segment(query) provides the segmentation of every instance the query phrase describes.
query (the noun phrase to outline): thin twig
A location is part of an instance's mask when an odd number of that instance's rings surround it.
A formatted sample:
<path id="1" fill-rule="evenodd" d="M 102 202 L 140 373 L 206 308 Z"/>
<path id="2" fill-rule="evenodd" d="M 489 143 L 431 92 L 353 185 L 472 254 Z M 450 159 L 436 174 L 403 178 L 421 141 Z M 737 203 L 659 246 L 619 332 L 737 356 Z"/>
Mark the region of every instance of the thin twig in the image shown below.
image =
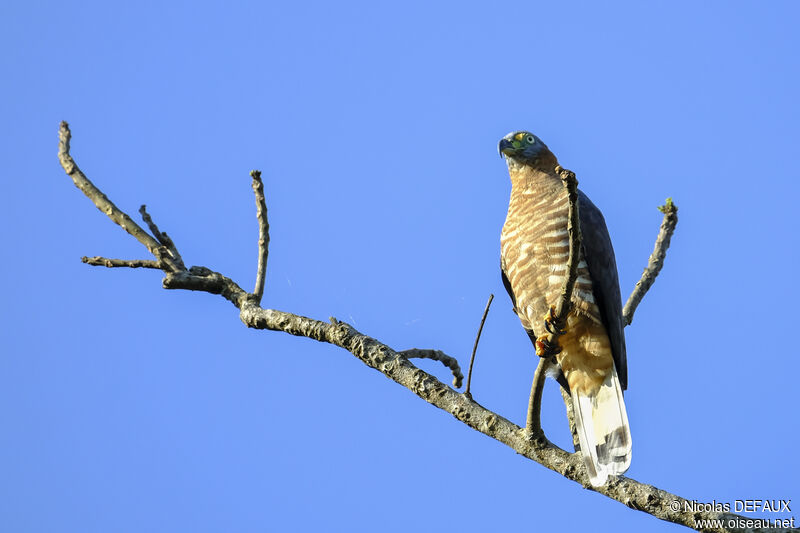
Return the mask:
<path id="1" fill-rule="evenodd" d="M 122 211 L 86 177 L 74 161 L 70 154 L 70 146 L 71 134 L 67 121 L 60 122 L 58 156 L 62 166 L 73 182 L 84 194 L 92 200 L 95 206 L 147 248 L 155 257 L 164 261 L 166 266 L 172 271 L 177 271 L 182 268 L 171 258 L 166 255 L 166 249 Z"/>
<path id="2" fill-rule="evenodd" d="M 566 266 L 566 271 L 560 296 L 555 306 L 551 307 L 550 314 L 548 320 L 550 325 L 549 332 L 537 338 L 535 342 L 537 355 L 544 359 L 550 359 L 559 351 L 558 338 L 564 333 L 568 315 L 572 306 L 572 294 L 578 271 L 582 238 L 580 229 L 579 210 L 577 190 L 578 182 L 574 173 L 557 165 L 556 171 L 559 175 L 567 192 L 569 204 L 569 209 L 567 229 L 569 236 L 569 254 Z M 549 362 L 540 361 L 535 372 L 530 394 L 526 422 L 526 428 L 530 437 L 537 437 L 542 435 L 540 420 L 541 397 L 544 384 L 545 374 Z"/>
<path id="3" fill-rule="evenodd" d="M 163 270 L 163 263 L 156 260 L 127 260 L 107 258 L 101 256 L 87 257 L 85 256 L 81 258 L 81 262 L 94 266 L 116 267 L 139 268 L 145 268 Z"/>
<path id="4" fill-rule="evenodd" d="M 259 221 L 259 238 L 258 243 L 259 247 L 258 260 L 257 277 L 253 294 L 255 297 L 255 302 L 260 305 L 264 290 L 266 271 L 268 256 L 268 249 L 270 240 L 267 208 L 265 200 L 263 181 L 259 170 L 253 170 L 250 174 L 252 178 L 252 187 L 255 195 L 258 223 Z"/>
<path id="5" fill-rule="evenodd" d="M 151 232 L 161 245 L 165 246 L 169 251 L 176 263 L 183 268 L 185 268 L 182 258 L 171 238 L 166 233 L 161 231 L 152 219 L 146 209 L 146 205 L 142 204 L 140 207 L 139 212 L 143 220 L 148 226 Z"/>
<path id="6" fill-rule="evenodd" d="M 457 360 L 450 356 L 439 350 L 411 348 L 397 353 L 409 359 L 414 358 L 429 359 L 438 361 L 450 369 L 453 375 L 453 379 L 452 383 L 454 387 L 459 388 L 462 386 L 463 378 L 464 377 Z"/>
<path id="7" fill-rule="evenodd" d="M 471 380 L 474 363 L 477 349 L 484 324 L 486 320 L 494 295 L 491 293 L 487 302 L 479 327 L 474 344 L 470 360 L 468 371 L 466 387 L 464 393 L 469 399 L 472 399 L 471 390 Z"/>
<path id="8" fill-rule="evenodd" d="M 667 198 L 665 205 L 657 207 L 664 215 L 655 244 L 654 249 L 649 258 L 648 263 L 640 279 L 636 284 L 623 309 L 623 320 L 626 326 L 631 324 L 637 307 L 654 282 L 662 268 L 671 239 L 678 221 L 678 208 L 673 202 L 671 198 Z"/>

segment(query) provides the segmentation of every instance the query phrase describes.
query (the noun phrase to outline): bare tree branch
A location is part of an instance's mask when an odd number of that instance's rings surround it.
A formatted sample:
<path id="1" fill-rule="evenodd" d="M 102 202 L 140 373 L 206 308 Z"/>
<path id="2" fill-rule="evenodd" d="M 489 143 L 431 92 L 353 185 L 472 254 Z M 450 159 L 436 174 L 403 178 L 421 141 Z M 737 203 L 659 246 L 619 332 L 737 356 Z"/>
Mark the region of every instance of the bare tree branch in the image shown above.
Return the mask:
<path id="1" fill-rule="evenodd" d="M 253 170 L 250 174 L 252 178 L 252 187 L 254 191 L 257 211 L 257 216 L 259 223 L 259 237 L 258 244 L 259 248 L 257 273 L 254 291 L 255 301 L 259 305 L 263 296 L 268 256 L 268 249 L 270 240 L 267 210 L 264 193 L 264 186 L 261 177 L 261 172 L 257 170 Z"/>
<path id="2" fill-rule="evenodd" d="M 649 257 L 648 264 L 643 273 L 641 278 L 636 284 L 623 309 L 623 320 L 626 326 L 631 324 L 637 307 L 654 282 L 662 268 L 670 242 L 678 220 L 678 209 L 671 198 L 667 198 L 665 205 L 658 208 L 664 215 L 653 251 Z"/>
<path id="3" fill-rule="evenodd" d="M 602 487 L 591 487 L 580 455 L 566 452 L 546 439 L 531 439 L 529 432 L 468 398 L 412 364 L 407 357 L 375 339 L 362 334 L 346 323 L 333 319 L 328 323 L 295 314 L 260 307 L 255 298 L 228 277 L 204 267 L 181 268 L 170 262 L 152 237 L 148 240 L 129 223 L 130 218 L 119 210 L 79 172 L 69 153 L 69 130 L 66 123 L 62 123 L 59 155 L 65 170 L 79 188 L 115 222 L 122 226 L 162 262 L 164 288 L 198 291 L 221 295 L 239 309 L 240 320 L 249 328 L 279 331 L 320 341 L 344 348 L 370 367 L 377 370 L 431 404 L 450 413 L 457 419 L 472 428 L 508 446 L 520 454 L 591 490 L 663 520 L 697 529 L 697 521 L 721 520 L 720 525 L 698 528 L 703 531 L 730 532 L 779 531 L 745 527 L 747 517 L 735 514 L 695 509 L 694 502 L 624 476 L 611 477 Z"/>

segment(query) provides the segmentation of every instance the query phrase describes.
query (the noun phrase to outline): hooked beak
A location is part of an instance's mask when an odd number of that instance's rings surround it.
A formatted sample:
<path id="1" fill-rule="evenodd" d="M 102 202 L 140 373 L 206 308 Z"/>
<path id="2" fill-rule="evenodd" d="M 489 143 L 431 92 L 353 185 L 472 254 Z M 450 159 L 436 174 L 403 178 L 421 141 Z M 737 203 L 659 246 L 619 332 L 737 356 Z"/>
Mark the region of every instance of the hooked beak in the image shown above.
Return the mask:
<path id="1" fill-rule="evenodd" d="M 512 143 L 509 139 L 504 138 L 499 141 L 498 147 L 498 152 L 501 158 L 505 156 L 513 155 L 516 151 Z"/>

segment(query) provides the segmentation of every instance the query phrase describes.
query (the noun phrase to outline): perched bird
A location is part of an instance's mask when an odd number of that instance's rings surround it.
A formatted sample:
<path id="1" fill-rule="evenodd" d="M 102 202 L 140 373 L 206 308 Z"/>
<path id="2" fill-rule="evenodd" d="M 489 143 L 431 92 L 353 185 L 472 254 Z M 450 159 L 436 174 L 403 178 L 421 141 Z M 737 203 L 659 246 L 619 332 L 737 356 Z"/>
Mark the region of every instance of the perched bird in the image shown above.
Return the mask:
<path id="1" fill-rule="evenodd" d="M 622 391 L 627 388 L 627 365 L 620 292 L 614 252 L 603 216 L 586 195 L 578 191 L 582 247 L 572 298 L 572 310 L 567 318 L 565 332 L 559 339 L 561 350 L 556 356 L 558 367 L 549 371 L 571 395 L 580 447 L 592 486 L 604 485 L 608 476 L 621 474 L 629 468 L 631 459 L 631 437 Z M 512 185 L 508 211 L 501 237 L 501 266 L 503 282 L 512 300 L 515 311 L 532 341 L 545 333 L 550 309 L 556 303 L 564 281 L 569 253 L 568 216 L 569 210 L 568 195 L 556 170 L 557 158 L 537 136 L 525 131 L 509 133 L 499 141 L 498 150 L 507 163 Z"/>

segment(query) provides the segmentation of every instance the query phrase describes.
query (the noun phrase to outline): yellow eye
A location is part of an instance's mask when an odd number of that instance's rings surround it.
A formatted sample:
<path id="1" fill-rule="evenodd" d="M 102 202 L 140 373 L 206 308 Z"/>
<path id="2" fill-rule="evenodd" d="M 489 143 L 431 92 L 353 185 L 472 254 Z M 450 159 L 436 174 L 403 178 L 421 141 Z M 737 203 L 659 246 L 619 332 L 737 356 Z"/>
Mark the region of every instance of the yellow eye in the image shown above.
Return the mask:
<path id="1" fill-rule="evenodd" d="M 526 138 L 526 142 L 530 144 L 533 144 L 535 141 L 535 139 L 532 135 L 528 135 Z"/>

